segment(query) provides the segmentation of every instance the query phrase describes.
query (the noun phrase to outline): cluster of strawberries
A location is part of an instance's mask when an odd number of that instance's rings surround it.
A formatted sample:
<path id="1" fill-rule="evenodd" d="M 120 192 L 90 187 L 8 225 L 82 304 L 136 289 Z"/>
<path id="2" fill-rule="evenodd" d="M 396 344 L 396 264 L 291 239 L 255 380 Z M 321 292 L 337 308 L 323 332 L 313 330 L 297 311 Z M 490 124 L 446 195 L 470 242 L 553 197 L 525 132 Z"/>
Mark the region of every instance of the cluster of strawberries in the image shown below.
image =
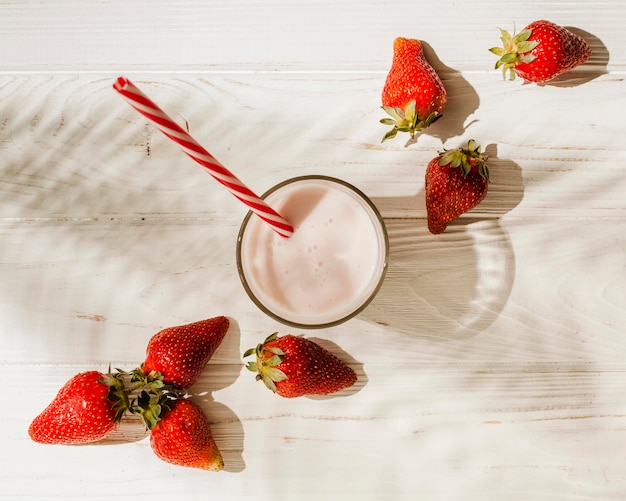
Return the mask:
<path id="1" fill-rule="evenodd" d="M 420 40 L 397 38 L 394 42 L 394 58 L 382 92 L 382 106 L 390 117 L 384 118 L 380 122 L 393 127 L 383 136 L 383 141 L 395 137 L 398 132 L 407 132 L 413 137 L 439 119 L 447 100 L 447 93 L 438 75 L 425 58 Z M 513 35 L 501 29 L 501 39 L 503 46 L 489 49 L 499 57 L 496 64 L 511 81 L 516 75 L 530 82 L 544 83 L 587 61 L 591 55 L 591 49 L 583 38 L 561 26 L 545 20 L 539 20 L 530 24 L 518 34 Z M 428 163 L 425 176 L 425 193 L 429 232 L 436 234 L 443 232 L 449 223 L 478 205 L 488 193 L 489 172 L 486 166 L 487 157 L 480 152 L 480 148 L 472 139 L 466 148 L 442 152 Z"/>
<path id="2" fill-rule="evenodd" d="M 32 422 L 27 432 L 34 441 L 45 444 L 81 444 L 99 441 L 117 429 L 121 419 L 127 412 L 139 416 L 150 434 L 150 445 L 160 459 L 173 464 L 213 471 L 223 470 L 223 458 L 212 435 L 209 421 L 203 410 L 188 397 L 187 391 L 198 379 L 228 331 L 230 322 L 226 317 L 220 316 L 158 331 L 149 341 L 144 362 L 131 372 L 119 370 L 105 374 L 98 371 L 90 371 L 77 374 L 62 387 L 49 405 Z M 247 367 L 274 392 L 283 397 L 290 398 L 306 395 L 327 395 L 352 386 L 358 380 L 355 372 L 337 357 L 317 344 L 302 337 L 290 335 L 279 337 L 274 333 L 255 348 L 247 351 L 244 357 L 256 354 L 256 361 L 248 363 Z"/>

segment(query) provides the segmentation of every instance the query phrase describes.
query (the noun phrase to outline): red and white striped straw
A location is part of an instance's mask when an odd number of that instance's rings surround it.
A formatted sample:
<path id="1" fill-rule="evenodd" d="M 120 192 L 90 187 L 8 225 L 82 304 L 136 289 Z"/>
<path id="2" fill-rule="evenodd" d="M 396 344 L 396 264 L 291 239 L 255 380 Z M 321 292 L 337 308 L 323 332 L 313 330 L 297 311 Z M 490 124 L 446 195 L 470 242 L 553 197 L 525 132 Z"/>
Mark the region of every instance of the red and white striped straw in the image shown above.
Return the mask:
<path id="1" fill-rule="evenodd" d="M 148 119 L 165 135 L 179 145 L 183 152 L 208 170 L 209 174 L 228 189 L 233 195 L 244 203 L 257 215 L 272 226 L 277 233 L 284 237 L 290 237 L 293 233 L 293 227 L 263 200 L 248 188 L 205 149 L 186 131 L 176 123 L 161 109 L 135 86 L 131 81 L 123 77 L 119 77 L 113 85 L 114 89 L 136 110 Z"/>

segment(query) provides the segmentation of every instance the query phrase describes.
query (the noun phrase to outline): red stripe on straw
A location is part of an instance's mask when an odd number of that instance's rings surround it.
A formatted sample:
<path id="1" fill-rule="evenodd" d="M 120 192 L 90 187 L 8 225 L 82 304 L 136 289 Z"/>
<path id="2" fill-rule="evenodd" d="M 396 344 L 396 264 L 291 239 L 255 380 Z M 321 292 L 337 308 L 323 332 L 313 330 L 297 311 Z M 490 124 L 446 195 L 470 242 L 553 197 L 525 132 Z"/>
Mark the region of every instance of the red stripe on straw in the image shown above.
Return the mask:
<path id="1" fill-rule="evenodd" d="M 258 216 L 272 226 L 277 233 L 284 237 L 290 237 L 293 233 L 293 226 L 270 207 L 264 201 L 248 188 L 194 139 L 191 135 L 175 122 L 160 108 L 144 94 L 127 78 L 119 77 L 113 85 L 114 89 L 137 111 L 149 120 L 166 136 L 179 145 L 183 152 L 202 166 L 206 168 L 209 174 L 229 190 L 234 196 L 245 204 Z"/>

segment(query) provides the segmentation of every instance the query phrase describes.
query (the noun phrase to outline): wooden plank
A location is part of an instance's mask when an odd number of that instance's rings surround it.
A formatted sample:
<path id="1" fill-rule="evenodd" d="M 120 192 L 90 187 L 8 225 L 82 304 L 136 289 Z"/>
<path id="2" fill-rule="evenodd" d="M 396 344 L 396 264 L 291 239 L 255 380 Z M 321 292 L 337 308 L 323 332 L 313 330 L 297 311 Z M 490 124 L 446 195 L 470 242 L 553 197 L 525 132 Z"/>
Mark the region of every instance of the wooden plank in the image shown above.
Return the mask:
<path id="1" fill-rule="evenodd" d="M 387 220 L 391 248 L 388 276 L 377 298 L 356 320 L 335 328 L 322 330 L 318 337 L 332 339 L 355 357 L 367 346 L 375 362 L 398 363 L 419 355 L 423 360 L 514 361 L 561 361 L 590 360 L 600 363 L 621 361 L 623 319 L 626 315 L 624 233 L 617 232 L 614 220 L 484 221 L 462 220 L 440 236 L 429 235 L 423 220 Z M 228 220 L 148 220 L 94 220 L 38 221 L 0 226 L 3 245 L 0 273 L 0 303 L 6 328 L 1 334 L 4 362 L 108 363 L 112 360 L 141 361 L 148 338 L 161 328 L 225 314 L 233 319 L 232 339 L 216 361 L 238 363 L 241 353 L 275 330 L 290 331 L 264 316 L 246 297 L 237 275 L 233 248 L 239 223 Z"/>
<path id="2" fill-rule="evenodd" d="M 163 497 L 186 495 L 186 499 L 205 499 L 207 490 L 217 493 L 228 491 L 233 499 L 246 499 L 258 491 L 278 499 L 340 498 L 346 487 L 346 464 L 350 464 L 350 491 L 367 500 L 403 497 L 406 491 L 430 499 L 443 495 L 455 500 L 479 493 L 486 499 L 521 498 L 531 493 L 538 499 L 619 499 L 623 488 L 624 417 L 626 412 L 623 402 L 624 371 L 599 371 L 574 365 L 500 364 L 477 366 L 399 365 L 391 372 L 388 365 L 364 364 L 367 381 L 349 394 L 325 400 L 304 399 L 288 400 L 274 396 L 235 366 L 209 366 L 192 397 L 210 417 L 216 439 L 227 461 L 226 471 L 217 474 L 172 467 L 156 459 L 137 423 L 126 422 L 115 438 L 91 447 L 45 446 L 32 443 L 24 435 L 23 426 L 45 405 L 57 386 L 79 368 L 50 366 L 20 367 L 23 378 L 13 378 L 4 366 L 0 370 L 11 394 L 30 396 L 19 400 L 12 413 L 1 414 L 5 453 L 28 457 L 28 461 L 8 461 L 3 470 L 4 496 L 43 500 L 79 495 L 101 500 L 115 495 L 122 499 L 146 499 L 156 487 Z M 297 481 L 268 482 L 267 476 L 278 471 Z M 92 465 L 107 464 L 107 476 Z M 129 483 L 133 488 L 118 488 Z"/>
<path id="3" fill-rule="evenodd" d="M 386 217 L 424 217 L 423 182 L 425 166 L 443 148 L 456 148 L 472 137 L 481 143 L 491 157 L 492 184 L 490 196 L 474 213 L 480 217 L 540 218 L 549 209 L 552 217 L 623 217 L 626 206 L 621 167 L 626 158 L 620 121 L 607 118 L 626 114 L 622 80 L 607 76 L 575 87 L 528 87 L 483 76 L 458 74 L 446 80 L 451 96 L 443 118 L 408 148 L 403 138 L 380 144 L 385 127 L 380 124 L 379 95 L 383 80 L 377 76 L 272 76 L 268 75 L 156 78 L 138 77 L 137 83 L 239 177 L 260 194 L 274 184 L 289 177 L 313 173 L 338 176 L 353 183 L 373 197 Z M 139 216 L 211 217 L 222 216 L 242 218 L 247 209 L 113 92 L 109 76 L 4 76 L 0 81 L 0 148 L 5 159 L 2 168 L 3 217 L 60 218 Z M 581 112 L 572 102 L 581 102 L 591 92 L 606 98 Z M 284 115 L 285 101 L 298 111 Z"/>
<path id="4" fill-rule="evenodd" d="M 292 3 L 252 0 L 234 2 L 185 0 L 176 2 L 138 0 L 130 3 L 117 0 L 77 4 L 64 0 L 47 1 L 31 0 L 22 2 L 4 2 L 0 4 L 0 57 L 7 71 L 91 71 L 129 69 L 158 71 L 232 69 L 242 71 L 387 71 L 390 62 L 392 41 L 397 35 L 426 40 L 446 64 L 458 70 L 493 71 L 494 57 L 487 49 L 499 43 L 499 28 L 521 28 L 535 19 L 546 18 L 577 29 L 587 37 L 596 54 L 586 69 L 593 71 L 625 71 L 626 40 L 621 22 L 626 12 L 624 3 L 619 0 L 603 2 L 600 9 L 594 0 L 577 1 L 574 6 L 562 1 L 549 3 L 530 1 L 508 4 L 491 0 L 479 2 L 430 1 L 362 2 L 354 0 L 337 3 L 321 0 Z"/>

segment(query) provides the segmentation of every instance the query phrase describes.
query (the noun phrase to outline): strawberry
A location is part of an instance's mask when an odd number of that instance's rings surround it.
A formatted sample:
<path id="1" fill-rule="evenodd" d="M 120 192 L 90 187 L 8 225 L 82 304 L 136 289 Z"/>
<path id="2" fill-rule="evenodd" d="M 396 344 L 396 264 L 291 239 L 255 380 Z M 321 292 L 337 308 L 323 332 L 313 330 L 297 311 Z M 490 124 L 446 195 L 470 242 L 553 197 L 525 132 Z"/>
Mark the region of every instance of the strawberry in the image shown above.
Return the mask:
<path id="1" fill-rule="evenodd" d="M 408 132 L 412 139 L 416 133 L 424 130 L 440 117 L 441 112 L 447 101 L 447 94 L 442 82 L 434 69 L 425 58 L 421 42 L 418 40 L 399 37 L 395 39 L 393 46 L 394 53 L 391 67 L 382 91 L 382 109 L 392 117 L 379 120 L 386 125 L 392 125 L 392 129 L 383 136 L 383 141 L 395 137 L 398 132 Z"/>
<path id="2" fill-rule="evenodd" d="M 188 399 L 178 399 L 171 402 L 168 409 L 164 409 L 160 419 L 150 431 L 150 443 L 153 450 L 158 457 L 166 462 L 181 466 L 197 468 L 214 471 L 222 470 L 224 465 L 222 456 L 213 438 L 209 422 L 201 408 Z"/>
<path id="3" fill-rule="evenodd" d="M 477 206 L 484 198 L 488 192 L 489 173 L 486 163 L 487 157 L 481 154 L 480 148 L 474 140 L 470 140 L 466 149 L 445 150 L 429 162 L 425 176 L 425 193 L 429 232 L 436 234 L 443 232 L 449 223 L 464 213 Z"/>
<path id="4" fill-rule="evenodd" d="M 503 47 L 495 47 L 489 50 L 500 57 L 496 64 L 495 68 L 502 68 L 504 78 L 509 72 L 509 79 L 514 80 L 516 75 L 528 81 L 540 83 L 546 82 L 567 71 L 587 61 L 591 55 L 591 50 L 588 44 L 583 38 L 561 26 L 545 20 L 539 20 L 530 24 L 519 33 L 512 35 L 505 30 L 500 30 Z"/>
<path id="5" fill-rule="evenodd" d="M 145 360 L 142 365 L 142 371 L 147 374 L 153 371 L 160 372 L 163 376 L 164 383 L 180 388 L 187 388 L 195 383 L 215 351 L 222 341 L 229 327 L 229 319 L 223 316 L 212 318 L 188 324 L 164 329 L 153 336 L 148 343 Z"/>
<path id="6" fill-rule="evenodd" d="M 247 363 L 246 367 L 253 372 L 257 372 L 256 380 L 262 380 L 268 388 L 282 397 L 291 398 L 306 395 L 327 395 L 352 386 L 357 379 L 355 372 L 348 366 L 334 355 L 316 343 L 299 336 L 287 335 L 280 337 L 275 332 L 255 348 L 245 351 L 244 358 L 256 353 L 256 361 Z"/>
<path id="7" fill-rule="evenodd" d="M 49 405 L 31 423 L 28 430 L 30 437 L 36 442 L 47 444 L 80 444 L 98 441 L 116 429 L 121 418 L 128 405 L 127 396 L 122 381 L 116 376 L 106 375 L 98 371 L 88 371 L 76 375 L 63 386 Z"/>

